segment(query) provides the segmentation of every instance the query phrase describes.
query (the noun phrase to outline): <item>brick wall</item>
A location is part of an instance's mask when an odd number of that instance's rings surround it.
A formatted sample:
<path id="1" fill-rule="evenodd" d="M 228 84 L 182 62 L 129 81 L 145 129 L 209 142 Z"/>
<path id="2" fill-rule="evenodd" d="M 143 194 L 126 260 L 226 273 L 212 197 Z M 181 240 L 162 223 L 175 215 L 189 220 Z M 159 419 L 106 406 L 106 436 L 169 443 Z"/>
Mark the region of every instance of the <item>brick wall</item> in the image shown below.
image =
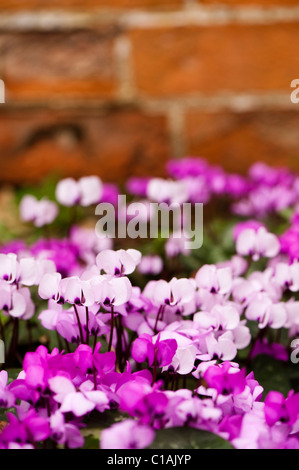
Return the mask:
<path id="1" fill-rule="evenodd" d="M 299 0 L 0 0 L 0 78 L 5 81 L 6 103 L 0 105 L 0 180 L 13 182 L 36 181 L 50 173 L 78 176 L 85 174 L 97 173 L 106 180 L 121 182 L 130 175 L 162 175 L 167 158 L 191 155 L 204 156 L 214 163 L 219 163 L 231 171 L 244 171 L 254 161 L 262 159 L 274 165 L 287 165 L 299 171 L 299 106 L 290 101 L 291 81 L 299 76 Z"/>

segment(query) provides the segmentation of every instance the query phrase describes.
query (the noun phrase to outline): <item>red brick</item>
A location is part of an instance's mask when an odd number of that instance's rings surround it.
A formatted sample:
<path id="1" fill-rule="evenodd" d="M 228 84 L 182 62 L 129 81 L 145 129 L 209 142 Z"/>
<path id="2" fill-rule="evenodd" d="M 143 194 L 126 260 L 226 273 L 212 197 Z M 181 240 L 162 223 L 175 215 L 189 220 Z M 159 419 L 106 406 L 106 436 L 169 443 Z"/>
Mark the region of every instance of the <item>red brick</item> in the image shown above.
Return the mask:
<path id="1" fill-rule="evenodd" d="M 0 50 L 1 78 L 5 81 L 7 102 L 15 100 L 45 100 L 71 98 L 104 98 L 112 96 L 116 89 L 116 80 L 113 59 L 113 50 L 115 31 L 112 27 L 102 32 L 83 31 L 67 33 L 61 32 L 4 33 L 0 35 Z"/>
<path id="2" fill-rule="evenodd" d="M 163 174 L 166 160 L 170 157 L 170 147 L 168 139 L 167 122 L 166 117 L 159 115 L 145 114 L 137 110 L 131 109 L 112 109 L 108 110 L 79 112 L 73 111 L 22 110 L 8 111 L 2 104 L 0 118 L 0 182 L 7 181 L 16 183 L 37 181 L 49 174 L 78 177 L 91 174 L 97 174 L 105 180 L 120 182 L 133 175 Z"/>
<path id="3" fill-rule="evenodd" d="M 287 90 L 292 79 L 298 77 L 299 63 L 299 57 L 296 46 L 299 40 L 299 23 L 282 23 L 281 24 L 245 25 L 226 25 L 206 27 L 191 27 L 163 28 L 142 30 L 138 29 L 133 30 L 130 35 L 133 45 L 133 54 L 136 84 L 141 93 L 153 96 L 165 96 L 196 93 L 213 93 L 219 91 L 278 90 Z"/>
<path id="4" fill-rule="evenodd" d="M 294 105 L 294 110 L 277 111 L 271 110 L 266 110 L 238 113 L 226 111 L 220 112 L 190 112 L 186 117 L 186 130 L 188 146 L 188 155 L 194 155 L 206 157 L 210 162 L 221 165 L 228 170 L 234 172 L 244 172 L 253 162 L 262 160 L 274 166 L 287 166 L 294 169 L 299 170 L 299 105 Z"/>
<path id="5" fill-rule="evenodd" d="M 215 5 L 219 6 L 221 4 L 222 5 L 241 6 L 247 5 L 262 6 L 283 6 L 281 7 L 288 6 L 298 6 L 298 0 L 197 0 L 201 3 L 199 4 Z"/>
<path id="6" fill-rule="evenodd" d="M 116 9 L 139 8 L 151 8 L 149 9 L 158 8 L 173 7 L 181 6 L 184 0 L 84 0 L 41 0 L 0 0 L 0 10 L 16 10 L 37 9 L 41 10 L 57 8 L 66 9 L 77 9 L 86 10 L 86 8 L 103 8 L 107 9 L 109 8 Z"/>

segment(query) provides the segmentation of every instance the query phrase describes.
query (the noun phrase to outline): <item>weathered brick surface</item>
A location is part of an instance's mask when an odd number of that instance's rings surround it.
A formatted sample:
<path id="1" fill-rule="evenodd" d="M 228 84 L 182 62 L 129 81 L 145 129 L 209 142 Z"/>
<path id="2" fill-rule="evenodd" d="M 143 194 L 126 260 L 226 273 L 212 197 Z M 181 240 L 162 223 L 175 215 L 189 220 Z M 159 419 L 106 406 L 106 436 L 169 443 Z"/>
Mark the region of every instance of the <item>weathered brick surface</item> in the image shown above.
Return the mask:
<path id="1" fill-rule="evenodd" d="M 230 171 L 244 171 L 253 160 L 263 159 L 273 164 L 285 164 L 299 170 L 299 104 L 290 105 L 291 81 L 299 76 L 299 56 L 296 45 L 299 41 L 299 20 L 287 23 L 288 7 L 299 5 L 299 0 L 198 0 L 198 5 L 205 7 L 195 17 L 204 19 L 202 26 L 195 23 L 185 0 L 0 0 L 0 17 L 3 27 L 0 32 L 0 79 L 4 79 L 6 90 L 6 105 L 0 104 L 0 181 L 36 181 L 50 173 L 77 176 L 96 173 L 107 180 L 122 181 L 130 175 L 162 175 L 166 159 L 172 156 L 171 149 L 179 157 L 185 144 L 189 154 L 206 156 L 214 163 L 221 163 Z M 251 112 L 220 111 L 223 107 L 222 96 L 226 99 L 244 93 Z M 255 6 L 248 23 L 233 13 L 236 5 L 239 14 L 243 6 Z M 282 17 L 271 18 L 268 7 L 284 6 Z M 219 6 L 226 6 L 225 23 L 219 24 Z M 264 102 L 271 102 L 271 112 L 256 102 L 259 95 Z M 281 108 L 280 94 L 285 94 L 289 109 Z M 127 15 L 139 10 L 143 15 Z M 203 113 L 201 97 L 207 105 Z M 123 103 L 133 103 L 131 108 L 125 108 Z M 148 109 L 160 110 L 151 114 Z M 54 9 L 60 10 L 54 18 Z"/>
<path id="2" fill-rule="evenodd" d="M 11 0 L 0 0 L 0 9 L 5 10 L 44 9 L 60 8 L 65 9 L 76 9 L 85 10 L 88 8 L 110 8 L 117 9 L 140 8 L 147 8 L 152 9 L 179 6 L 183 4 L 184 0 L 84 0 Z"/>
<path id="3" fill-rule="evenodd" d="M 209 5 L 220 5 L 241 6 L 247 5 L 262 6 L 298 6 L 298 0 L 197 0 L 200 4 Z"/>
<path id="4" fill-rule="evenodd" d="M 219 112 L 190 112 L 186 118 L 186 131 L 188 143 L 188 154 L 205 156 L 210 161 L 221 165 L 228 170 L 234 172 L 244 172 L 249 165 L 255 161 L 263 160 L 274 166 L 286 166 L 299 170 L 299 108 L 293 110 L 278 111 L 272 110 L 264 110 L 252 112 L 236 113 L 227 111 Z"/>
<path id="5" fill-rule="evenodd" d="M 253 25 L 235 24 L 205 27 L 188 26 L 190 27 L 137 29 L 131 32 L 130 36 L 133 44 L 133 54 L 136 84 L 141 93 L 152 96 L 160 96 L 183 95 L 194 93 L 212 94 L 216 92 L 231 91 L 239 92 L 257 90 L 263 91 L 288 89 L 291 80 L 297 77 L 299 68 L 299 57 L 295 45 L 299 40 L 299 31 L 298 22 L 275 24 L 257 24 Z"/>
<path id="6" fill-rule="evenodd" d="M 85 174 L 98 174 L 106 181 L 122 181 L 131 175 L 163 174 L 165 162 L 170 155 L 166 118 L 159 115 L 145 114 L 133 109 L 112 109 L 104 111 L 69 112 L 65 111 L 58 112 L 44 110 L 28 111 L 6 111 L 2 109 L 0 116 L 0 181 L 8 181 L 16 183 L 39 180 L 48 174 L 67 175 L 78 177 Z"/>
<path id="7" fill-rule="evenodd" d="M 113 58 L 113 49 L 114 39 L 117 33 L 114 27 L 106 27 L 100 32 L 91 31 L 55 32 L 5 33 L 0 34 L 0 53 L 1 77 L 5 83 L 8 102 L 20 99 L 29 101 L 74 98 L 106 98 L 112 96 L 116 89 L 116 75 Z"/>

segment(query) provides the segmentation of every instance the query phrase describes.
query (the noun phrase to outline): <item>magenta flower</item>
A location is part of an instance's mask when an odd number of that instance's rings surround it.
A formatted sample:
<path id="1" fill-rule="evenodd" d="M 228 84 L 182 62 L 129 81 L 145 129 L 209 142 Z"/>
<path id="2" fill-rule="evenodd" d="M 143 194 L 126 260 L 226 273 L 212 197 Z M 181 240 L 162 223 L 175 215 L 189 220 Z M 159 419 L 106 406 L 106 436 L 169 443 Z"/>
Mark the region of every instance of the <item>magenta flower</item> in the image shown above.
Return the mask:
<path id="1" fill-rule="evenodd" d="M 142 197 L 146 197 L 147 193 L 147 187 L 150 180 L 150 178 L 132 177 L 127 180 L 126 184 L 126 188 L 128 192 L 134 195 Z"/>
<path id="2" fill-rule="evenodd" d="M 150 386 L 146 380 L 138 380 L 138 376 L 135 380 L 128 381 L 118 388 L 117 395 L 120 400 L 120 410 L 128 413 L 134 417 L 138 417 L 143 424 L 153 423 L 156 420 L 162 419 L 166 411 L 168 402 L 166 394 Z"/>
<path id="3" fill-rule="evenodd" d="M 93 374 L 94 370 L 96 370 L 98 375 L 102 377 L 115 369 L 115 363 L 116 359 L 114 351 L 104 353 L 100 353 L 101 344 L 97 343 L 95 347 L 94 351 L 87 345 L 79 345 L 73 355 L 74 364 L 79 368 L 82 374 Z"/>
<path id="4" fill-rule="evenodd" d="M 244 369 L 240 370 L 236 368 L 231 366 L 229 362 L 225 362 L 220 365 L 211 365 L 205 372 L 203 376 L 209 387 L 216 389 L 218 393 L 223 395 L 227 395 L 231 394 L 236 395 L 242 392 L 246 386 L 245 371 Z"/>
<path id="5" fill-rule="evenodd" d="M 11 442 L 15 443 L 26 444 L 26 443 L 36 445 L 34 444 L 47 439 L 50 435 L 50 428 L 48 419 L 38 415 L 34 409 L 30 409 L 29 411 L 21 413 L 21 417 L 17 417 L 11 413 L 7 413 L 8 420 L 8 424 L 1 433 L 0 438 L 0 442 L 7 444 Z"/>
<path id="6" fill-rule="evenodd" d="M 278 360 L 285 361 L 289 360 L 289 356 L 287 350 L 282 344 L 276 343 L 269 343 L 267 339 L 263 338 L 262 340 L 259 340 L 255 342 L 250 357 L 253 358 L 258 355 L 262 354 L 271 356 Z"/>
<path id="7" fill-rule="evenodd" d="M 294 424 L 298 418 L 299 410 L 299 394 L 291 394 L 285 399 L 283 395 L 279 392 L 274 391 L 270 391 L 267 396 L 265 400 L 265 406 L 264 410 L 265 414 L 265 418 L 268 425 L 271 426 L 278 422 L 283 423 L 287 423 L 290 425 Z"/>
<path id="8" fill-rule="evenodd" d="M 132 349 L 132 356 L 135 361 L 139 363 L 147 361 L 151 367 L 155 362 L 157 367 L 162 367 L 166 366 L 170 364 L 177 349 L 177 343 L 175 339 L 170 339 L 160 340 L 159 334 L 155 341 L 153 341 L 153 337 L 147 334 L 143 334 L 133 342 Z"/>

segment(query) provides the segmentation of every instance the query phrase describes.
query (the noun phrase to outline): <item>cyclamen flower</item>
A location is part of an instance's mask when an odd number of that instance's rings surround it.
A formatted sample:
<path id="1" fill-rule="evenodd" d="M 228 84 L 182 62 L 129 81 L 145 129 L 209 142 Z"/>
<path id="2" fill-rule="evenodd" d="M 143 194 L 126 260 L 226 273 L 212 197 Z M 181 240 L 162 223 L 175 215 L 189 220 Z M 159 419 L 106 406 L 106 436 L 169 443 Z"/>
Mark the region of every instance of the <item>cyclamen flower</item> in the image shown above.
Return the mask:
<path id="1" fill-rule="evenodd" d="M 38 285 L 42 276 L 46 273 L 55 272 L 55 266 L 52 261 L 44 259 L 37 259 L 33 257 L 25 257 L 18 259 L 17 255 L 13 253 L 9 253 L 7 254 L 0 254 L 0 280 L 2 280 L 9 284 L 15 284 L 29 286 Z"/>
<path id="2" fill-rule="evenodd" d="M 97 390 L 93 390 L 93 385 L 92 381 L 85 389 L 84 383 L 80 385 L 79 389 L 77 391 L 71 380 L 63 376 L 57 376 L 49 379 L 49 385 L 51 390 L 54 394 L 54 400 L 60 403 L 60 412 L 63 413 L 71 412 L 78 417 L 83 416 L 91 411 L 95 408 L 101 412 L 109 408 L 109 400 L 107 396 L 103 391 Z"/>
<path id="3" fill-rule="evenodd" d="M 153 339 L 150 335 L 143 334 L 133 342 L 132 349 L 132 357 L 136 362 L 141 363 L 147 360 L 151 367 L 155 362 L 158 367 L 166 366 L 170 364 L 177 349 L 177 342 L 173 339 L 160 340 L 159 334 L 154 342 Z"/>
<path id="4" fill-rule="evenodd" d="M 154 385 L 153 387 L 144 379 L 136 377 L 135 380 L 128 381 L 119 387 L 117 391 L 117 395 L 120 400 L 119 408 L 123 411 L 129 413 L 131 416 L 139 418 L 142 424 L 147 424 L 156 420 L 162 419 L 166 411 L 168 401 L 167 396 Z"/>
<path id="5" fill-rule="evenodd" d="M 274 269 L 275 270 L 273 278 L 277 282 L 285 289 L 288 289 L 293 292 L 299 292 L 299 262 L 295 262 L 290 265 L 283 263 L 277 263 Z"/>
<path id="6" fill-rule="evenodd" d="M 156 201 L 159 203 L 163 202 L 170 203 L 185 203 L 188 199 L 188 189 L 187 184 L 183 181 L 175 181 L 167 180 L 160 178 L 152 178 L 147 185 L 147 197 L 151 200 Z"/>
<path id="7" fill-rule="evenodd" d="M 168 282 L 164 280 L 154 281 L 150 281 L 146 286 L 143 292 L 144 295 L 152 301 L 154 305 L 159 306 L 164 305 L 175 306 L 190 302 L 194 298 L 195 294 L 195 285 L 191 280 L 184 278 L 179 279 L 173 278 Z"/>
<path id="8" fill-rule="evenodd" d="M 155 432 L 150 426 L 138 423 L 136 420 L 128 419 L 120 423 L 117 423 L 106 429 L 101 432 L 100 445 L 101 449 L 142 449 L 148 447 L 153 441 L 155 436 Z"/>
<path id="9" fill-rule="evenodd" d="M 138 266 L 138 271 L 143 274 L 147 274 L 156 275 L 160 274 L 163 268 L 163 263 L 162 258 L 157 255 L 148 255 L 142 257 L 140 262 Z"/>
<path id="10" fill-rule="evenodd" d="M 197 272 L 195 278 L 196 284 L 199 288 L 208 290 L 212 293 L 226 294 L 230 292 L 232 287 L 232 271 L 230 267 L 218 268 L 214 265 L 203 265 Z"/>
<path id="11" fill-rule="evenodd" d="M 32 408 L 25 412 L 23 412 L 19 407 L 19 413 L 21 416 L 17 417 L 11 413 L 7 413 L 8 424 L 2 431 L 0 435 L 0 443 L 9 444 L 9 443 L 32 444 L 46 440 L 50 435 L 50 428 L 48 419 L 38 415 L 38 413 Z"/>
<path id="12" fill-rule="evenodd" d="M 191 342 L 187 340 L 186 342 L 182 341 L 183 342 L 179 341 L 178 347 L 174 356 L 170 364 L 162 369 L 162 373 L 167 370 L 170 373 L 176 373 L 180 375 L 188 375 L 194 369 L 194 365 L 196 358 L 196 349 L 195 345 Z"/>
<path id="13" fill-rule="evenodd" d="M 223 395 L 227 395 L 231 393 L 236 395 L 242 392 L 246 386 L 245 371 L 244 369 L 241 370 L 231 366 L 230 362 L 225 362 L 220 365 L 213 365 L 209 366 L 203 375 L 204 380 L 207 382 L 208 387 L 215 388 L 217 392 Z"/>
<path id="14" fill-rule="evenodd" d="M 18 289 L 15 285 L 6 285 L 2 283 L 0 286 L 0 307 L 2 310 L 4 316 L 11 316 L 16 318 L 29 319 L 34 315 L 35 310 L 35 306 L 31 298 L 30 290 L 26 287 Z"/>
<path id="15" fill-rule="evenodd" d="M 190 239 L 186 238 L 184 234 L 185 233 L 183 233 L 179 231 L 178 232 L 174 231 L 175 232 L 171 233 L 165 244 L 165 251 L 167 258 L 172 258 L 177 256 L 181 254 L 186 256 L 190 254 L 190 249 L 186 247 L 186 242 L 190 241 Z"/>
<path id="16" fill-rule="evenodd" d="M 18 268 L 17 255 L 13 253 L 3 254 L 1 252 L 0 257 L 0 279 L 1 279 L 9 283 L 11 283 L 15 282 Z"/>
<path id="17" fill-rule="evenodd" d="M 81 254 L 77 245 L 72 240 L 64 239 L 56 239 L 52 238 L 50 239 L 40 239 L 32 245 L 30 249 L 33 256 L 38 259 L 49 260 L 54 264 L 56 268 L 54 271 L 58 271 L 63 277 L 69 276 L 75 273 L 77 274 L 80 268 L 78 261 L 78 259 Z"/>
<path id="18" fill-rule="evenodd" d="M 132 286 L 128 278 L 125 276 L 120 277 L 102 276 L 99 275 L 92 278 L 90 282 L 94 298 L 94 303 L 101 304 L 105 307 L 117 306 L 117 307 L 122 305 L 129 301 L 132 293 Z"/>
<path id="19" fill-rule="evenodd" d="M 20 216 L 23 221 L 28 222 L 32 222 L 36 227 L 40 227 L 52 223 L 58 215 L 58 208 L 56 203 L 47 199 L 48 198 L 43 198 L 40 200 L 31 195 L 27 195 L 22 198 L 20 205 Z"/>
<path id="20" fill-rule="evenodd" d="M 166 170 L 168 174 L 176 179 L 180 179 L 189 176 L 198 176 L 206 173 L 209 167 L 207 161 L 202 158 L 196 157 L 187 157 L 177 160 L 172 159 L 167 162 L 166 166 Z"/>
<path id="21" fill-rule="evenodd" d="M 127 180 L 126 184 L 126 188 L 128 192 L 134 195 L 142 197 L 146 197 L 147 193 L 147 187 L 150 180 L 150 178 L 132 177 Z"/>
<path id="22" fill-rule="evenodd" d="M 100 200 L 102 195 L 102 183 L 99 177 L 95 176 L 90 176 L 86 177 L 83 177 L 76 181 L 72 178 L 67 178 L 62 180 L 57 184 L 56 189 L 56 198 L 59 203 L 65 206 L 73 206 L 79 204 L 82 206 L 89 206 L 93 204 L 97 204 Z"/>
<path id="23" fill-rule="evenodd" d="M 287 423 L 290 425 L 294 424 L 298 418 L 299 412 L 299 394 L 291 394 L 286 398 L 279 392 L 274 391 L 270 391 L 267 396 L 265 400 L 265 418 L 268 425 L 273 426 L 276 422 Z"/>
<path id="24" fill-rule="evenodd" d="M 0 409 L 1 407 L 5 408 L 9 408 L 13 406 L 15 401 L 15 398 L 13 394 L 9 390 L 7 384 L 8 379 L 8 375 L 7 371 L 3 370 L 1 371 L 0 372 Z"/>
<path id="25" fill-rule="evenodd" d="M 268 296 L 263 293 L 260 293 L 252 300 L 246 310 L 245 315 L 248 320 L 254 320 L 259 322 L 258 324 L 259 328 L 264 328 L 268 325 L 274 329 L 278 329 L 284 326 L 284 325 L 287 320 L 287 311 L 284 302 L 274 303 L 270 300 Z"/>
<path id="26" fill-rule="evenodd" d="M 59 409 L 55 413 L 51 414 L 50 418 L 51 438 L 57 443 L 61 445 L 66 445 L 69 449 L 79 448 L 84 445 L 84 438 L 77 427 L 73 424 L 65 421 L 65 416 Z"/>
<path id="27" fill-rule="evenodd" d="M 110 250 L 104 250 L 99 253 L 96 258 L 96 263 L 101 273 L 102 270 L 107 274 L 118 276 L 127 275 L 132 273 L 141 260 L 141 254 L 138 250 L 132 249 L 125 250 L 121 249 L 116 251 Z"/>
<path id="28" fill-rule="evenodd" d="M 233 231 L 233 238 L 235 242 L 239 236 L 243 231 L 248 229 L 252 229 L 255 231 L 262 227 L 266 228 L 265 227 L 262 223 L 253 219 L 254 220 L 248 220 L 244 222 L 240 222 L 235 225 Z"/>
<path id="29" fill-rule="evenodd" d="M 42 278 L 40 282 L 38 291 L 39 295 L 42 299 L 52 299 L 60 303 L 66 302 L 71 304 L 89 306 L 93 305 L 94 301 L 94 298 L 90 281 L 81 279 L 77 276 L 69 277 L 62 279 L 60 273 L 46 273 Z"/>
<path id="30" fill-rule="evenodd" d="M 267 339 L 266 338 L 261 340 L 257 340 L 254 344 L 254 345 L 250 356 L 252 360 L 255 356 L 262 354 L 271 356 L 274 358 L 281 361 L 288 361 L 289 357 L 287 350 L 282 344 L 276 343 L 269 343 Z"/>
<path id="31" fill-rule="evenodd" d="M 252 229 L 246 229 L 241 232 L 237 238 L 236 243 L 236 249 L 239 254 L 245 256 L 252 256 L 253 260 L 256 261 L 261 257 L 271 258 L 275 256 L 279 253 L 280 249 L 280 244 L 278 238 L 273 234 L 268 232 L 264 227 L 261 227 L 256 230 Z"/>
<path id="32" fill-rule="evenodd" d="M 88 345 L 79 345 L 73 355 L 74 364 L 78 367 L 83 374 L 92 374 L 95 369 L 100 377 L 101 377 L 115 369 L 115 365 L 116 357 L 113 351 L 104 353 L 100 353 L 101 344 L 97 343 L 93 351 Z"/>

